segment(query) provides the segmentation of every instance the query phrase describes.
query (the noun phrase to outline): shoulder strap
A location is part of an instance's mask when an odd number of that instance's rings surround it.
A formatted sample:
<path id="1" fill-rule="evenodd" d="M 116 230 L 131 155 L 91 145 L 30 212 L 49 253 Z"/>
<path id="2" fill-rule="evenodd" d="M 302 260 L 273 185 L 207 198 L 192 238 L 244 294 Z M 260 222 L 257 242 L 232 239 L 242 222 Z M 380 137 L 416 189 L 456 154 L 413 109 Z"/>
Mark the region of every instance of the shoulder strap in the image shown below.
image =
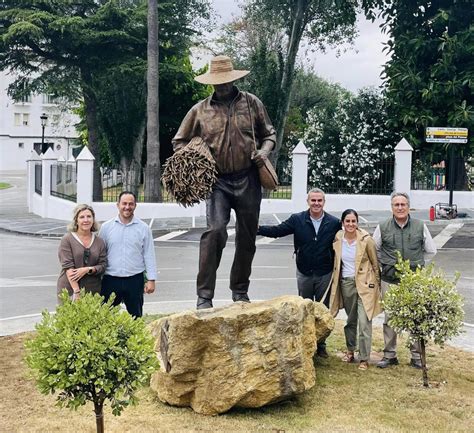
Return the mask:
<path id="1" fill-rule="evenodd" d="M 254 150 L 257 151 L 256 139 L 255 138 L 254 125 L 252 113 L 250 108 L 249 97 L 248 99 L 248 94 L 249 93 L 245 92 L 245 96 L 249 113 L 251 125 L 252 127 L 252 133 L 254 146 Z"/>

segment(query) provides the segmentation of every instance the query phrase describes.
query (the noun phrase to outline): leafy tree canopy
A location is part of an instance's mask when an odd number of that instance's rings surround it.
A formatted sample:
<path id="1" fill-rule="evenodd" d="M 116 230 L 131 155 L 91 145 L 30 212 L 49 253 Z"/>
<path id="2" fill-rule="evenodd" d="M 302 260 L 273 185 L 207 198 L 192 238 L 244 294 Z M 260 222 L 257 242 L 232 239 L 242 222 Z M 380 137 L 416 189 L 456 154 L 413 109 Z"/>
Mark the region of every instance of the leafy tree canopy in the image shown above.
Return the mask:
<path id="1" fill-rule="evenodd" d="M 470 129 L 469 146 L 460 146 L 466 154 L 472 154 L 474 147 L 474 20 L 474 8 L 471 0 L 370 0 L 363 3 L 372 17 L 378 10 L 384 22 L 383 28 L 390 38 L 385 49 L 390 58 L 385 67 L 385 85 L 391 124 L 416 147 L 421 147 L 424 140 L 424 128 L 428 126 L 453 127 L 465 127 Z M 445 154 L 442 146 L 430 144 L 423 147 L 433 153 Z"/>
<path id="2" fill-rule="evenodd" d="M 17 98 L 26 92 L 42 91 L 77 98 L 81 95 L 81 88 L 85 74 L 91 75 L 104 68 L 121 62 L 128 57 L 144 56 L 146 33 L 140 1 L 99 1 L 87 0 L 79 2 L 44 0 L 8 0 L 3 3 L 5 9 L 0 11 L 0 68 L 13 70 L 20 76 L 9 88 L 10 95 Z"/>
<path id="3" fill-rule="evenodd" d="M 356 4 L 350 0 L 297 1 L 281 0 L 247 0 L 243 7 L 243 16 L 225 29 L 224 38 L 226 42 L 225 46 L 230 54 L 235 54 L 238 59 L 246 59 L 253 70 L 264 71 L 263 76 L 267 91 L 261 88 L 262 94 L 274 95 L 269 106 L 274 113 L 272 119 L 277 131 L 277 153 L 282 145 L 286 122 L 290 108 L 290 101 L 295 75 L 297 54 L 302 40 L 306 40 L 313 48 L 323 50 L 328 46 L 335 46 L 343 42 L 351 42 L 355 34 Z M 266 64 L 273 65 L 266 72 Z"/>

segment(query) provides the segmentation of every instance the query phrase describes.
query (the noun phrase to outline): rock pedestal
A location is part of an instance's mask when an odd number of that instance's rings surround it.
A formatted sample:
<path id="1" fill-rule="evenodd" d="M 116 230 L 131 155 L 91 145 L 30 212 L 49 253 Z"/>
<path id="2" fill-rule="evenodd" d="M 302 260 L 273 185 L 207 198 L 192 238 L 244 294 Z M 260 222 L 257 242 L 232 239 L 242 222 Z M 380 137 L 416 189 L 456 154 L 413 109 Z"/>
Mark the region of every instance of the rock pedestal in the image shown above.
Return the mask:
<path id="1" fill-rule="evenodd" d="M 284 296 L 268 301 L 249 303 L 236 303 L 227 307 L 196 311 L 187 311 L 160 319 L 151 324 L 152 333 L 157 338 L 156 348 L 160 362 L 160 369 L 152 376 L 151 387 L 162 401 L 175 406 L 189 406 L 199 413 L 210 415 L 226 412 L 233 407 L 258 407 L 282 400 L 310 389 L 315 383 L 313 356 L 318 339 L 328 335 L 334 327 L 334 321 L 328 310 L 321 304 L 295 296 Z"/>

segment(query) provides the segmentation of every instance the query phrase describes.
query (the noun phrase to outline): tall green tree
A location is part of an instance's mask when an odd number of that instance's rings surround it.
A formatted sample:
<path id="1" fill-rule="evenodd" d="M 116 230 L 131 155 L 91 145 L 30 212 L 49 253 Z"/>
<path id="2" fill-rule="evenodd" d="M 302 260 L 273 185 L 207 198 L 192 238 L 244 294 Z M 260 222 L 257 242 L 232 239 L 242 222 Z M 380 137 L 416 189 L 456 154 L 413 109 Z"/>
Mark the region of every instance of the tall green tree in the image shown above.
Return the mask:
<path id="1" fill-rule="evenodd" d="M 285 128 L 283 141 L 278 161 L 278 165 L 282 168 L 287 167 L 291 160 L 291 154 L 298 143 L 303 137 L 306 129 L 310 126 L 309 115 L 314 120 L 314 113 L 318 113 L 319 127 L 325 131 L 320 144 L 334 150 L 338 149 L 339 144 L 338 139 L 338 135 L 333 131 L 338 130 L 335 125 L 334 119 L 338 108 L 342 101 L 351 97 L 350 93 L 337 84 L 330 83 L 317 75 L 312 71 L 298 67 L 295 72 L 295 76 L 290 104 L 290 108 Z M 319 148 L 311 148 L 312 152 L 319 153 Z"/>
<path id="2" fill-rule="evenodd" d="M 108 158 L 103 158 L 103 163 L 115 165 L 119 164 L 122 172 L 123 188 L 133 192 L 138 196 L 140 182 L 146 127 L 146 84 L 145 80 L 146 68 L 146 61 L 142 59 L 137 59 L 133 61 L 111 68 L 96 76 L 93 84 L 97 100 L 99 133 L 102 153 L 107 154 Z"/>
<path id="3" fill-rule="evenodd" d="M 159 187 L 159 165 L 172 153 L 171 140 L 187 110 L 198 100 L 207 96 L 206 89 L 193 81 L 194 74 L 189 59 L 189 47 L 209 23 L 209 4 L 207 0 L 177 0 L 173 2 L 158 2 L 159 81 L 147 78 L 147 57 L 140 57 L 104 73 L 94 85 L 99 98 L 99 104 L 101 108 L 100 125 L 104 143 L 110 151 L 112 162 L 120 165 L 124 179 L 124 187 L 138 193 L 142 165 L 146 167 L 150 160 L 155 167 L 145 173 L 145 194 L 149 192 L 149 185 Z M 155 118 L 156 134 L 155 145 L 147 146 L 147 137 L 155 134 L 146 132 L 147 119 Z M 148 116 L 146 111 L 147 99 L 152 93 L 156 94 L 150 101 L 155 101 L 156 107 L 151 109 L 152 115 Z M 147 3 L 143 2 L 141 19 L 147 20 Z M 147 196 L 146 201 L 157 201 L 157 197 L 151 198 Z M 156 122 L 157 110 L 159 110 L 159 126 Z M 151 86 L 151 91 L 147 91 L 147 86 Z M 154 19 L 151 24 L 156 23 Z"/>
<path id="4" fill-rule="evenodd" d="M 473 153 L 474 147 L 474 38 L 474 9 L 472 0 L 369 0 L 364 2 L 367 14 L 373 17 L 379 11 L 384 22 L 383 29 L 390 35 L 386 48 L 390 59 L 385 66 L 385 87 L 391 123 L 417 148 L 422 149 L 434 162 L 445 157 L 447 151 L 442 145 L 424 144 L 424 129 L 429 126 L 470 128 L 469 145 L 455 145 L 465 157 Z M 464 163 L 456 170 L 459 176 L 465 177 Z"/>
<path id="5" fill-rule="evenodd" d="M 17 98 L 26 92 L 41 91 L 71 98 L 82 98 L 84 102 L 89 147 L 95 157 L 93 194 L 96 199 L 102 199 L 102 189 L 100 173 L 99 130 L 97 119 L 97 100 L 93 84 L 95 76 L 109 67 L 122 63 L 127 59 L 144 56 L 145 44 L 145 23 L 136 15 L 140 13 L 140 1 L 94 0 L 84 0 L 80 2 L 73 2 L 66 0 L 7 0 L 2 3 L 3 8 L 0 12 L 0 70 L 8 69 L 16 73 L 17 78 L 7 91 L 12 97 Z"/>
<path id="6" fill-rule="evenodd" d="M 328 46 L 334 46 L 345 41 L 351 41 L 355 35 L 356 9 L 356 2 L 350 0 L 249 0 L 248 5 L 254 15 L 258 17 L 263 27 L 271 23 L 277 23 L 285 35 L 285 45 L 283 49 L 283 65 L 281 77 L 279 84 L 279 100 L 276 115 L 273 120 L 277 131 L 277 152 L 281 149 L 286 121 L 288 115 L 294 79 L 297 56 L 303 38 L 314 47 L 323 50 Z"/>

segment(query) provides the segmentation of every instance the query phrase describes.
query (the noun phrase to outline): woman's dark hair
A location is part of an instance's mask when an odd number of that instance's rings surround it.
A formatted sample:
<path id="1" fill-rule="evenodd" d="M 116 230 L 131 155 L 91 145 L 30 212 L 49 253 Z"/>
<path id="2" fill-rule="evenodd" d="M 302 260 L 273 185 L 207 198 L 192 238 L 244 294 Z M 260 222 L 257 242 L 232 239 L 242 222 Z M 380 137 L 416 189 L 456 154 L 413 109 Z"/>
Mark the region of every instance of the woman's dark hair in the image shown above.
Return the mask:
<path id="1" fill-rule="evenodd" d="M 358 216 L 358 212 L 353 209 L 346 209 L 342 214 L 341 218 L 341 222 L 343 222 L 346 216 L 351 214 L 355 215 L 357 222 L 359 221 Z"/>

